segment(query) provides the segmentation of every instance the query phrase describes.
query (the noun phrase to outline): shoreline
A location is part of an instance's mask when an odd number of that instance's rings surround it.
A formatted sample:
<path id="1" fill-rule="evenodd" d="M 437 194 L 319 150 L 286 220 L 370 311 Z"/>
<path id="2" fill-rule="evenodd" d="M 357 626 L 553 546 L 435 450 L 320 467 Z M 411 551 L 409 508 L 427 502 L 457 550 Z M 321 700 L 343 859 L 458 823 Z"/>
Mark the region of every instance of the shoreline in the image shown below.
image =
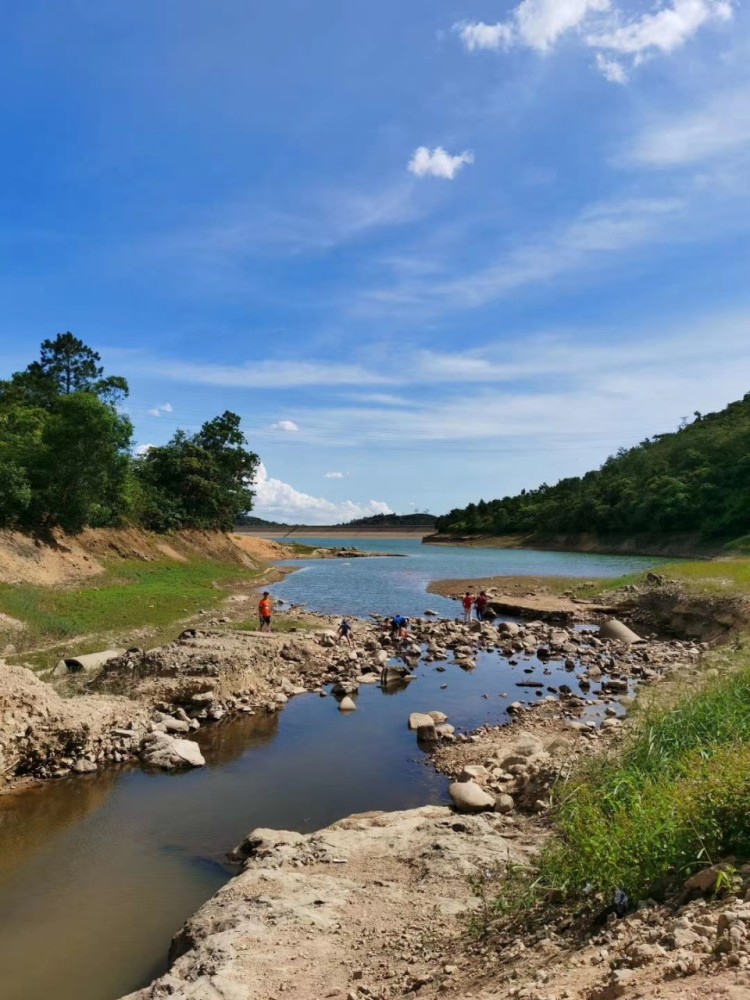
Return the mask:
<path id="1" fill-rule="evenodd" d="M 722 556 L 731 557 L 722 544 L 712 544 L 701 542 L 694 537 L 674 538 L 659 542 L 647 539 L 629 538 L 601 538 L 587 534 L 542 537 L 534 535 L 444 535 L 434 533 L 423 538 L 423 544 L 439 546 L 489 548 L 516 550 L 553 551 L 609 555 L 624 555 L 663 558 L 711 560 Z"/>

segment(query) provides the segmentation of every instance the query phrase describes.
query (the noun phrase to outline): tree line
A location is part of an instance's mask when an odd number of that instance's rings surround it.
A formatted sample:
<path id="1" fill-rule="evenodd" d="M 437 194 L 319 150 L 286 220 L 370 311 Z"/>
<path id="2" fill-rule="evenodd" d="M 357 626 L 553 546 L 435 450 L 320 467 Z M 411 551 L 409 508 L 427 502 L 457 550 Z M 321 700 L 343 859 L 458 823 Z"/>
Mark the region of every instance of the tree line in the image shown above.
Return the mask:
<path id="1" fill-rule="evenodd" d="M 750 393 L 717 413 L 701 414 L 696 412 L 692 421 L 685 420 L 676 432 L 657 435 L 630 449 L 620 449 L 600 469 L 521 493 L 487 502 L 482 500 L 437 518 L 437 531 L 464 534 L 527 534 L 541 536 L 581 533 L 591 533 L 611 537 L 652 537 L 688 533 L 711 539 L 735 539 L 750 533 Z"/>
<path id="2" fill-rule="evenodd" d="M 68 331 L 42 343 L 39 359 L 0 383 L 0 526 L 43 532 L 58 528 L 74 533 L 87 526 L 100 527 L 135 525 L 160 532 L 189 528 L 231 530 L 240 514 L 252 508 L 252 483 L 259 460 L 247 447 L 238 416 L 229 411 L 207 422 L 193 435 L 179 429 L 165 446 L 151 447 L 142 455 L 133 454 L 133 426 L 123 407 L 130 389 L 125 378 L 105 375 L 99 355 Z"/>

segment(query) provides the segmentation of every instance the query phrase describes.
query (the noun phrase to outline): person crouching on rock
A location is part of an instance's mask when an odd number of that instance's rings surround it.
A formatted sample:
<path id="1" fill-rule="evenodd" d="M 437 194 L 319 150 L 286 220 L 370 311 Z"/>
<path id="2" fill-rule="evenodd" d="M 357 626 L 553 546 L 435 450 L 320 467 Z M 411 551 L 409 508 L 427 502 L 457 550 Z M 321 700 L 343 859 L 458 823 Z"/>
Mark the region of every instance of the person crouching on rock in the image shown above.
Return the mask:
<path id="1" fill-rule="evenodd" d="M 400 615 L 396 615 L 391 619 L 390 628 L 390 632 L 392 639 L 404 638 L 408 636 L 408 618 Z"/>
<path id="2" fill-rule="evenodd" d="M 264 592 L 258 606 L 259 616 L 260 631 L 272 632 L 272 615 L 273 607 L 269 592 Z"/>
<path id="3" fill-rule="evenodd" d="M 347 619 L 343 619 L 339 625 L 337 634 L 339 642 L 340 640 L 351 646 L 353 642 L 353 637 L 352 628 Z"/>

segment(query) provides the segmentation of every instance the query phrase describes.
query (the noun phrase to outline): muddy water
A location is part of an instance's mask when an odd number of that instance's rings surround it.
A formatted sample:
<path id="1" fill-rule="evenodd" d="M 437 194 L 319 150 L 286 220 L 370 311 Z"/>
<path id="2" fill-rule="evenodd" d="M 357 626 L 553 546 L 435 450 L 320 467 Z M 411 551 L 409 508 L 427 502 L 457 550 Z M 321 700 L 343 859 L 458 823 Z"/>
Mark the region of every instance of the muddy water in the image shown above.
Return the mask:
<path id="1" fill-rule="evenodd" d="M 333 698 L 308 695 L 293 699 L 279 716 L 248 717 L 207 729 L 199 736 L 209 766 L 203 769 L 178 775 L 154 775 L 131 769 L 67 780 L 0 800 L 0 998 L 8 1000 L 112 1000 L 145 984 L 163 970 L 171 934 L 229 877 L 224 853 L 256 825 L 310 831 L 355 811 L 404 808 L 446 801 L 447 780 L 433 771 L 405 725 L 410 711 L 443 710 L 458 728 L 502 720 L 509 701 L 535 698 L 532 691 L 515 687 L 528 663 L 513 667 L 496 654 L 480 654 L 476 670 L 468 674 L 453 664 L 440 673 L 434 665 L 421 664 L 417 679 L 402 690 L 386 694 L 373 686 L 361 688 L 356 714 L 341 714 Z M 537 663 L 534 677 L 551 684 L 572 678 L 558 663 L 546 677 Z"/>

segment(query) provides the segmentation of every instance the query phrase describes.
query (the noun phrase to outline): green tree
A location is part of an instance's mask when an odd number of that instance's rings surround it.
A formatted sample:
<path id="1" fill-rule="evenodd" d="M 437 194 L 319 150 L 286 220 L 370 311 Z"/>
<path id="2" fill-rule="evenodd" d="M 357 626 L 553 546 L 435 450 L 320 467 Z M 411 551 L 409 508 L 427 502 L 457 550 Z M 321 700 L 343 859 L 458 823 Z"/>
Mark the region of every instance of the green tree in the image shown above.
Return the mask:
<path id="1" fill-rule="evenodd" d="M 100 526 L 118 523 L 127 509 L 123 492 L 127 480 L 132 429 L 131 422 L 90 392 L 74 392 L 58 399 L 43 428 L 38 447 L 34 451 L 28 472 L 32 493 L 29 511 L 33 523 L 45 529 L 59 526 L 71 533 L 87 525 Z"/>
<path id="2" fill-rule="evenodd" d="M 128 395 L 129 389 L 126 379 L 118 376 L 105 377 L 100 356 L 69 331 L 58 335 L 54 340 L 46 339 L 41 345 L 39 361 L 32 362 L 24 371 L 13 375 L 5 390 L 16 399 L 33 405 L 52 406 L 57 397 L 79 392 L 92 393 L 110 405 L 115 405 Z"/>
<path id="3" fill-rule="evenodd" d="M 225 530 L 231 530 L 240 516 L 252 508 L 253 493 L 250 485 L 259 461 L 258 456 L 247 450 L 238 415 L 228 412 L 206 423 L 196 435 L 190 436 L 179 430 L 165 446 L 151 448 L 136 464 L 136 473 L 143 490 L 142 516 L 146 525 L 154 530 L 173 530 L 186 527 Z"/>

